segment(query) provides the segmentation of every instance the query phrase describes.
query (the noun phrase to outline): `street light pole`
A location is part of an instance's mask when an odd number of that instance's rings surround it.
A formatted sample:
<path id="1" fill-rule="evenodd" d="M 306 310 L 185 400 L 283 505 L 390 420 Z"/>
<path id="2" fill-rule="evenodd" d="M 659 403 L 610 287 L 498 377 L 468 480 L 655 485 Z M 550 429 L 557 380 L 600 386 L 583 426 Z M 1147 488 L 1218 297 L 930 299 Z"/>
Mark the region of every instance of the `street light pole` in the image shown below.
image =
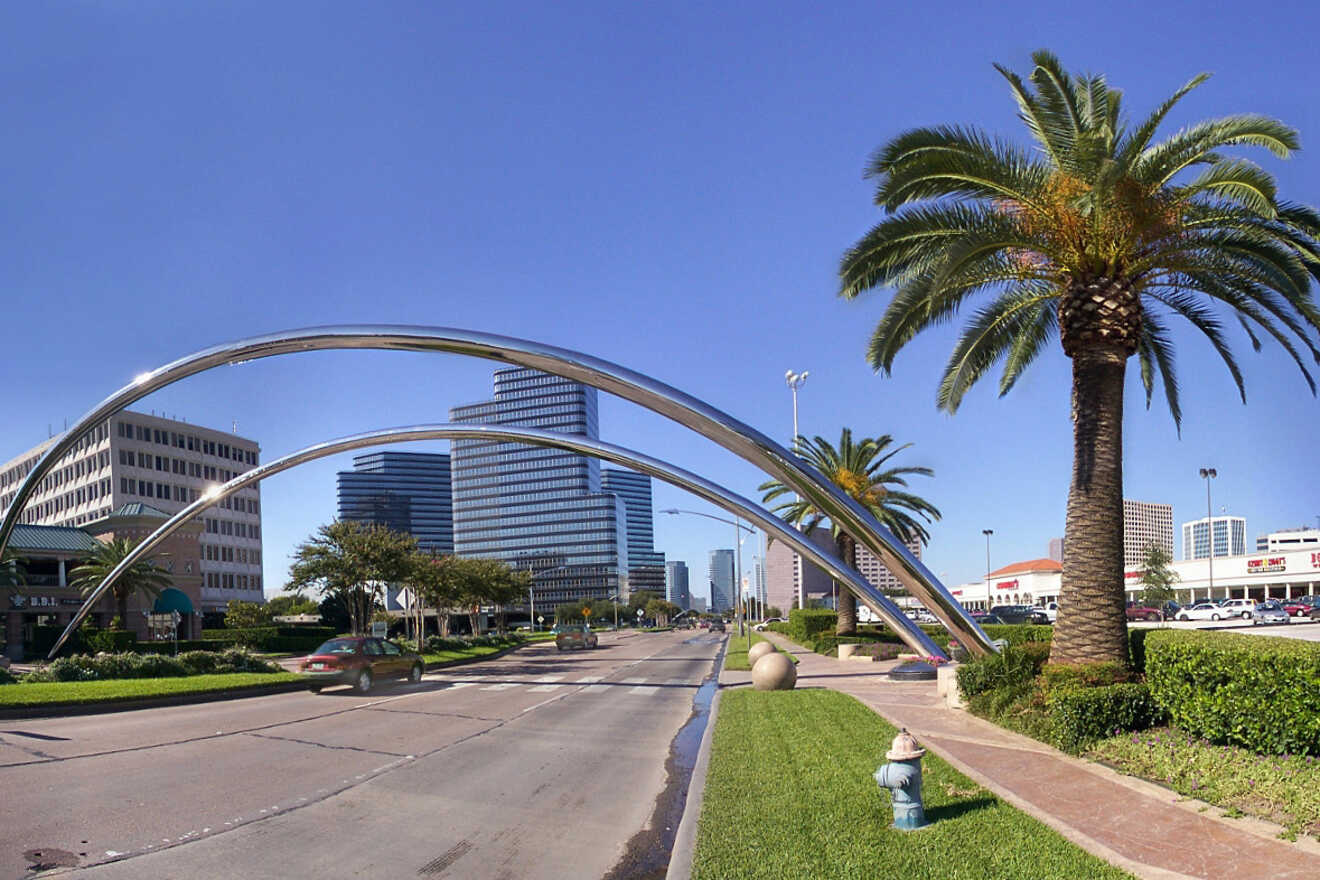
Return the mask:
<path id="1" fill-rule="evenodd" d="M 1211 479 L 1217 477 L 1217 472 L 1215 468 L 1199 468 L 1199 474 L 1206 482 L 1208 554 L 1208 599 L 1213 600 L 1213 574 L 1214 540 L 1211 499 Z"/>
<path id="2" fill-rule="evenodd" d="M 798 389 L 807 379 L 809 372 L 805 370 L 800 373 L 796 373 L 789 369 L 785 375 L 786 382 L 792 393 L 793 415 L 793 435 L 790 449 L 796 452 L 798 448 L 799 429 L 798 424 L 798 410 L 797 393 Z M 798 581 L 798 606 L 800 610 L 805 607 L 804 576 L 802 569 L 800 554 L 794 553 L 794 572 Z M 793 498 L 798 499 L 796 492 Z"/>
<path id="3" fill-rule="evenodd" d="M 701 516 L 735 526 L 735 552 L 737 569 L 734 575 L 734 583 L 730 585 L 734 595 L 736 619 L 739 635 L 743 633 L 743 625 L 741 586 L 741 544 L 744 530 L 749 535 L 756 532 L 756 528 L 749 526 L 744 526 L 738 519 L 730 520 L 699 511 L 680 509 L 664 509 L 659 512 L 671 515 L 675 515 L 683 513 Z M 747 627 L 747 636 L 750 650 L 750 627 Z M 712 594 L 712 603 L 715 598 Z"/>
<path id="4" fill-rule="evenodd" d="M 987 589 L 986 608 L 988 611 L 991 606 L 990 579 L 991 566 L 990 559 L 990 537 L 994 534 L 993 529 L 983 529 L 982 531 L 986 538 L 986 583 Z"/>

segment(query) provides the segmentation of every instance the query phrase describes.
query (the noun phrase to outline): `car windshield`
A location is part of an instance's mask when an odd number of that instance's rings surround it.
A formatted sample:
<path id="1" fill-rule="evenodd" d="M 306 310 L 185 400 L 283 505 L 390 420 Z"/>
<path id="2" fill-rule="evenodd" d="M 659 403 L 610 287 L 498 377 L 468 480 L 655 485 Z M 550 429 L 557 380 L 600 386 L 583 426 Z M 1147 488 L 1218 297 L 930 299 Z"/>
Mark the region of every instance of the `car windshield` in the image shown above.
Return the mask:
<path id="1" fill-rule="evenodd" d="M 360 643 L 357 639 L 332 639 L 319 646 L 313 653 L 318 654 L 350 654 L 357 653 Z"/>

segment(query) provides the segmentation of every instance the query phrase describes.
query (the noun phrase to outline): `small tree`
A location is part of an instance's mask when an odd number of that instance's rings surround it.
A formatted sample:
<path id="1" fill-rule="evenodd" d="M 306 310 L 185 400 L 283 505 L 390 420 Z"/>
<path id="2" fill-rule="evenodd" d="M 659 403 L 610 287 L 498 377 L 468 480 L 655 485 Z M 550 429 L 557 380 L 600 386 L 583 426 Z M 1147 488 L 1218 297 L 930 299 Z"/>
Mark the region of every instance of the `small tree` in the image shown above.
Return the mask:
<path id="1" fill-rule="evenodd" d="M 226 628 L 239 629 L 264 626 L 270 623 L 272 615 L 269 607 L 260 603 L 237 600 L 229 600 L 224 620 Z"/>
<path id="2" fill-rule="evenodd" d="M 766 617 L 771 618 L 782 617 L 784 616 L 782 610 L 777 606 L 768 606 L 765 611 Z"/>
<path id="3" fill-rule="evenodd" d="M 1143 599 L 1147 604 L 1158 607 L 1175 598 L 1175 585 L 1180 582 L 1180 577 L 1170 566 L 1171 556 L 1168 552 L 1152 542 L 1147 548 L 1143 562 L 1144 571 L 1142 577 Z"/>
<path id="4" fill-rule="evenodd" d="M 286 616 L 309 615 L 318 613 L 318 603 L 301 593 L 279 595 L 271 598 L 265 606 L 272 618 Z"/>
<path id="5" fill-rule="evenodd" d="M 354 521 L 336 521 L 325 526 L 295 550 L 295 560 L 291 568 L 289 590 L 313 589 L 323 595 L 336 594 L 344 599 L 354 634 L 363 634 L 371 610 L 380 604 L 386 583 L 404 580 L 410 573 L 409 564 L 416 547 L 416 538 L 381 526 L 364 524 Z"/>

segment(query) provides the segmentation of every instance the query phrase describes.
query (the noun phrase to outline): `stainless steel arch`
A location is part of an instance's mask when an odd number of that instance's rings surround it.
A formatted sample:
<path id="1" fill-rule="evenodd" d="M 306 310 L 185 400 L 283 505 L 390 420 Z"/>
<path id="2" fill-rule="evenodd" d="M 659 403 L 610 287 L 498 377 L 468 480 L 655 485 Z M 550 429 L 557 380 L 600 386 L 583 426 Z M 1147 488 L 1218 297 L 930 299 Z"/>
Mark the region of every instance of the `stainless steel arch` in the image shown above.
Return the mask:
<path id="1" fill-rule="evenodd" d="M 295 352 L 341 349 L 371 349 L 464 354 L 539 369 L 608 391 L 685 425 L 743 458 L 789 486 L 878 557 L 909 591 L 924 604 L 961 643 L 977 654 L 996 650 L 987 636 L 925 566 L 867 512 L 814 470 L 767 436 L 727 414 L 679 390 L 622 366 L 582 353 L 531 341 L 461 329 L 399 325 L 346 325 L 283 331 L 218 345 L 180 359 L 141 376 L 97 405 L 52 445 L 21 484 L 0 525 L 0 552 L 5 548 L 17 519 L 37 484 L 84 435 L 102 421 L 150 393 L 186 377 L 222 365 Z"/>
<path id="2" fill-rule="evenodd" d="M 943 652 L 923 630 L 904 615 L 898 607 L 840 559 L 818 548 L 800 533 L 762 507 L 688 471 L 641 453 L 585 437 L 535 429 L 500 426 L 435 424 L 377 430 L 316 444 L 272 461 L 237 476 L 175 514 L 139 544 L 105 578 L 84 603 L 53 647 L 48 657 L 53 657 L 95 604 L 125 570 L 151 553 L 152 549 L 205 510 L 244 487 L 304 463 L 349 450 L 390 443 L 439 439 L 480 439 L 522 443 L 564 449 L 623 465 L 680 487 L 765 529 L 773 537 L 785 542 L 855 591 L 861 600 L 893 628 L 910 648 L 925 656 L 944 657 Z"/>

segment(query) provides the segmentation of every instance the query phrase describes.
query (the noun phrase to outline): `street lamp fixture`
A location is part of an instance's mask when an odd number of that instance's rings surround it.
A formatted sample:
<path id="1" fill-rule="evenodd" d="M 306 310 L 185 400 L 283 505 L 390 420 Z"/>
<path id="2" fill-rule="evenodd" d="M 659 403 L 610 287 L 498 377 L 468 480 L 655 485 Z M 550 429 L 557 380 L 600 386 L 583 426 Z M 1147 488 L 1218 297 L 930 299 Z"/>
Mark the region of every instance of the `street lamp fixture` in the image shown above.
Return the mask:
<path id="1" fill-rule="evenodd" d="M 991 564 L 990 561 L 990 538 L 994 533 L 993 529 L 983 529 L 982 532 L 986 539 L 986 584 L 987 588 L 986 601 L 986 605 L 987 611 L 991 606 L 990 581 Z"/>

